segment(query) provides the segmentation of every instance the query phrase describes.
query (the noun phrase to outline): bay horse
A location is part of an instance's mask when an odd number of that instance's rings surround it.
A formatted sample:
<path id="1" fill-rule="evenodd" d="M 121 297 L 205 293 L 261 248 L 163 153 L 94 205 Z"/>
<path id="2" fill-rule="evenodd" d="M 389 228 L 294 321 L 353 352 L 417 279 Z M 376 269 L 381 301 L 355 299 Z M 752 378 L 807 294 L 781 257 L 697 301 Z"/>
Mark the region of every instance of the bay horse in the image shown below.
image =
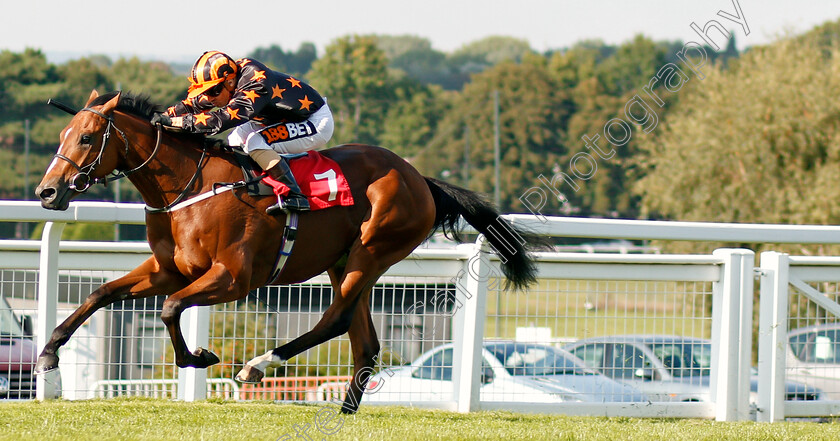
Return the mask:
<path id="1" fill-rule="evenodd" d="M 354 361 L 354 373 L 341 410 L 346 413 L 356 412 L 380 347 L 371 317 L 369 298 L 374 283 L 392 265 L 405 258 L 437 228 L 458 238 L 459 216 L 485 235 L 499 256 L 508 284 L 518 289 L 536 281 L 536 268 L 530 253 L 539 239 L 507 224 L 480 194 L 421 175 L 413 166 L 385 148 L 363 145 L 343 145 L 319 152 L 337 162 L 345 173 L 355 204 L 301 213 L 296 245 L 276 283 L 285 284 L 299 283 L 327 271 L 335 294 L 332 303 L 312 330 L 248 362 L 235 378 L 243 382 L 260 382 L 267 367 L 279 366 L 297 354 L 348 332 Z M 286 217 L 266 215 L 265 208 L 274 202 L 273 197 L 253 197 L 240 189 L 203 200 L 177 211 L 146 210 L 147 237 L 153 255 L 128 274 L 98 287 L 54 332 L 38 358 L 36 374 L 58 369 L 57 351 L 96 310 L 118 301 L 165 295 L 161 316 L 170 336 L 178 367 L 204 368 L 219 362 L 219 357 L 203 347 L 190 352 L 180 329 L 179 318 L 186 308 L 241 300 L 252 290 L 268 284 Z M 205 137 L 163 130 L 149 123 L 156 106 L 145 97 L 125 92 L 114 92 L 100 96 L 94 89 L 81 112 L 58 105 L 75 115 L 59 135 L 60 146 L 36 191 L 44 209 L 67 210 L 70 201 L 93 183 L 107 182 L 109 174 L 118 173 L 130 179 L 148 207 L 165 207 L 211 190 L 215 183 L 241 181 L 242 172 L 229 153 L 210 149 Z"/>

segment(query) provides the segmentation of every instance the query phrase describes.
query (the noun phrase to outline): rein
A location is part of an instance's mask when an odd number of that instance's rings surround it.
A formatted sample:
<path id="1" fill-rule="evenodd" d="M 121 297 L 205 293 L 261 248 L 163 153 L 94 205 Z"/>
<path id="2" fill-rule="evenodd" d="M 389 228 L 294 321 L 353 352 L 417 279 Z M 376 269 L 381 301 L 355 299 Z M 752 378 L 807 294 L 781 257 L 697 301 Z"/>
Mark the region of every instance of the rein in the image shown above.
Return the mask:
<path id="1" fill-rule="evenodd" d="M 89 164 L 81 166 L 68 157 L 60 153 L 56 153 L 53 157 L 66 161 L 78 171 L 70 180 L 69 188 L 79 193 L 85 193 L 93 184 L 100 184 L 107 185 L 107 181 L 114 181 L 124 178 L 148 165 L 156 156 L 160 148 L 162 136 L 162 124 L 157 124 L 156 142 L 152 153 L 142 164 L 127 171 L 114 172 L 101 178 L 91 178 L 90 175 L 97 166 L 101 164 L 102 157 L 110 139 L 112 129 L 116 130 L 124 142 L 126 156 L 130 148 L 128 138 L 123 131 L 116 126 L 113 118 L 89 107 L 79 110 L 90 112 L 106 120 L 108 124 L 102 138 L 102 146 L 96 158 Z M 183 201 L 190 189 L 201 174 L 209 147 L 205 144 L 202 149 L 202 153 L 197 165 L 196 171 L 185 187 L 173 202 L 161 208 L 155 208 L 147 205 L 145 209 L 147 213 L 166 213 L 209 197 L 248 184 L 245 182 L 241 182 L 226 184 L 216 184 L 225 189 L 218 191 L 215 186 L 213 190 L 188 201 Z M 78 112 L 68 106 L 53 100 L 46 102 L 74 116 Z"/>
<path id="2" fill-rule="evenodd" d="M 163 213 L 171 211 L 173 207 L 180 203 L 186 196 L 189 190 L 200 175 L 203 168 L 204 161 L 208 150 L 205 144 L 202 149 L 202 153 L 197 165 L 196 171 L 181 193 L 179 195 L 172 203 L 160 208 L 154 208 L 147 205 L 145 208 L 146 213 Z M 158 125 L 159 131 L 161 126 Z"/>
<path id="3" fill-rule="evenodd" d="M 96 158 L 90 163 L 84 166 L 81 166 L 68 157 L 57 152 L 53 157 L 66 161 L 77 170 L 77 174 L 71 177 L 70 181 L 69 188 L 77 192 L 82 193 L 86 192 L 92 185 L 101 183 L 106 186 L 108 181 L 114 181 L 124 178 L 148 165 L 158 152 L 161 143 L 162 133 L 162 127 L 158 124 L 155 148 L 152 153 L 143 163 L 136 167 L 126 171 L 116 172 L 100 178 L 91 178 L 90 175 L 101 162 L 102 158 L 111 136 L 111 129 L 116 130 L 124 142 L 126 156 L 130 147 L 128 138 L 123 131 L 115 125 L 113 118 L 98 111 L 87 107 L 80 110 L 90 112 L 106 120 L 108 124 L 102 138 L 102 145 Z"/>

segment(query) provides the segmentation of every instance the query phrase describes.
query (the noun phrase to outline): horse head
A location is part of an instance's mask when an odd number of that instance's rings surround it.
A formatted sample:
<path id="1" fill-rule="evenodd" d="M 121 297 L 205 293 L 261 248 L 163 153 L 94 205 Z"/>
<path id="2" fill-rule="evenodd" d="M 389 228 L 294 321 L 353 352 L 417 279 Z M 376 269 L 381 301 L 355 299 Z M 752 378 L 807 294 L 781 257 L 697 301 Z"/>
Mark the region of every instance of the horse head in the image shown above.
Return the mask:
<path id="1" fill-rule="evenodd" d="M 88 189 L 92 183 L 105 182 L 106 176 L 117 168 L 121 159 L 120 150 L 111 145 L 115 143 L 125 144 L 125 135 L 113 124 L 113 114 L 120 98 L 119 93 L 109 100 L 102 100 L 95 89 L 91 94 L 84 108 L 76 114 L 70 122 L 60 133 L 58 150 L 35 191 L 45 209 L 66 210 L 71 200 Z M 112 137 L 119 138 L 111 141 Z"/>

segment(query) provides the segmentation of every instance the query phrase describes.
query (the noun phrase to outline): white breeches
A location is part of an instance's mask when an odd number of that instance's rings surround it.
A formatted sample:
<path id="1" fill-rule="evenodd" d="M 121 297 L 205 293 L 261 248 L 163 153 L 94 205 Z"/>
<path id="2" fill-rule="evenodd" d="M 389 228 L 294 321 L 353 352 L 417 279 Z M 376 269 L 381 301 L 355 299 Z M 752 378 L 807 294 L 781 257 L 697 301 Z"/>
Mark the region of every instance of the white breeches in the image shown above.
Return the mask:
<path id="1" fill-rule="evenodd" d="M 236 127 L 228 136 L 228 141 L 231 146 L 242 146 L 246 153 L 262 149 L 273 150 L 282 154 L 295 154 L 324 148 L 332 136 L 334 129 L 334 122 L 331 111 L 326 103 L 305 121 L 298 123 L 283 123 L 267 126 L 255 121 L 250 121 Z"/>

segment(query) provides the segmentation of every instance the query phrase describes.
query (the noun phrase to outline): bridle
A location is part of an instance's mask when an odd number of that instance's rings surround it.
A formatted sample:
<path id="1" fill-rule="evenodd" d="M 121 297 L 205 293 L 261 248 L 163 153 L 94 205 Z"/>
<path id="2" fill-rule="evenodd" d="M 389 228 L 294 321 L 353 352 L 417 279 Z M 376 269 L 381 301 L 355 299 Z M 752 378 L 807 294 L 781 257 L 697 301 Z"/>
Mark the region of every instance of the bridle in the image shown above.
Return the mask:
<path id="1" fill-rule="evenodd" d="M 70 178 L 69 183 L 69 188 L 79 193 L 84 193 L 94 184 L 100 184 L 107 185 L 107 181 L 114 181 L 124 178 L 148 165 L 156 155 L 161 143 L 162 127 L 159 123 L 157 126 L 157 134 L 155 147 L 152 153 L 143 163 L 138 166 L 126 171 L 114 171 L 110 174 L 100 178 L 91 178 L 90 175 L 101 162 L 106 148 L 111 137 L 111 129 L 115 130 L 122 139 L 125 149 L 126 156 L 130 148 L 128 139 L 124 132 L 116 126 L 113 118 L 97 110 L 87 107 L 80 110 L 90 112 L 106 120 L 108 125 L 103 133 L 101 147 L 97 156 L 91 163 L 81 166 L 70 158 L 60 153 L 56 153 L 53 157 L 66 161 L 76 169 L 77 173 Z"/>
<path id="2" fill-rule="evenodd" d="M 90 112 L 106 120 L 108 124 L 103 134 L 101 148 L 96 158 L 89 164 L 81 166 L 63 154 L 57 153 L 53 157 L 66 161 L 76 169 L 77 173 L 71 177 L 68 188 L 79 193 L 84 193 L 94 184 L 101 184 L 106 185 L 108 181 L 118 180 L 124 178 L 148 165 L 157 154 L 160 148 L 163 128 L 161 124 L 156 124 L 157 131 L 155 146 L 152 153 L 142 164 L 127 171 L 115 171 L 101 178 L 91 178 L 90 175 L 101 162 L 106 147 L 111 136 L 111 129 L 116 130 L 124 142 L 126 156 L 129 151 L 129 140 L 123 131 L 116 126 L 113 118 L 95 109 L 86 107 L 80 110 Z M 202 149 L 202 154 L 199 160 L 194 174 L 180 194 L 173 202 L 161 208 L 146 207 L 146 211 L 150 213 L 162 213 L 167 212 L 173 207 L 184 199 L 200 175 L 208 151 L 207 144 Z M 78 112 L 66 105 L 51 99 L 46 103 L 52 105 L 74 116 Z"/>

